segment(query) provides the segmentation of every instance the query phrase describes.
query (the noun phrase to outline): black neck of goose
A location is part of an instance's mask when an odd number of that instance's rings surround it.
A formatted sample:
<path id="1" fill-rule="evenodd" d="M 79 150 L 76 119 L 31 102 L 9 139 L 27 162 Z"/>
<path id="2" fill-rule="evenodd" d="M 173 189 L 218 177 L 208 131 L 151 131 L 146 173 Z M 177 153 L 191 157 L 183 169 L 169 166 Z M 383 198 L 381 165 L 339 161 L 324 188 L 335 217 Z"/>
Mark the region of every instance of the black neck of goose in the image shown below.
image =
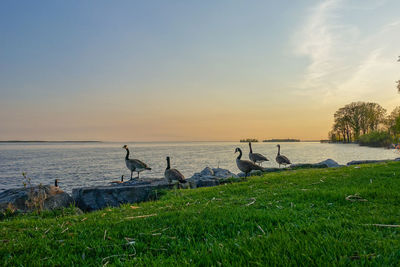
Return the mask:
<path id="1" fill-rule="evenodd" d="M 130 153 L 128 148 L 125 148 L 127 152 L 125 159 L 128 160 L 129 160 L 129 153 Z"/>
<path id="2" fill-rule="evenodd" d="M 242 152 L 239 148 L 238 152 L 239 150 L 239 154 L 237 158 L 238 159 L 240 160 L 242 156 Z"/>
<path id="3" fill-rule="evenodd" d="M 167 170 L 170 169 L 170 159 L 171 158 L 167 157 L 167 169 L 166 167 Z"/>
<path id="4" fill-rule="evenodd" d="M 280 146 L 278 146 L 278 155 L 280 155 Z"/>
<path id="5" fill-rule="evenodd" d="M 251 143 L 249 143 L 250 153 L 254 153 L 252 151 L 252 147 Z"/>

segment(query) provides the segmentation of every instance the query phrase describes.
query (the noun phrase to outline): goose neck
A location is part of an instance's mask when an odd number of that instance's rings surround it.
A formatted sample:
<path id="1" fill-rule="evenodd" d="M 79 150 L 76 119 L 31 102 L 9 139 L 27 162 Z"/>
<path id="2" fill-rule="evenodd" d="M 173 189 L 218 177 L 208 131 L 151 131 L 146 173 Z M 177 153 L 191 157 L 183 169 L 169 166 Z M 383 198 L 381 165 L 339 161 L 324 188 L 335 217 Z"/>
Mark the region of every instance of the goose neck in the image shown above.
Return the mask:
<path id="1" fill-rule="evenodd" d="M 237 158 L 239 160 L 240 160 L 242 156 L 242 152 L 239 148 L 238 152 L 239 150 L 239 154 Z"/>
<path id="2" fill-rule="evenodd" d="M 125 148 L 127 153 L 126 154 L 125 160 L 129 160 L 129 155 L 130 153 L 128 148 Z"/>

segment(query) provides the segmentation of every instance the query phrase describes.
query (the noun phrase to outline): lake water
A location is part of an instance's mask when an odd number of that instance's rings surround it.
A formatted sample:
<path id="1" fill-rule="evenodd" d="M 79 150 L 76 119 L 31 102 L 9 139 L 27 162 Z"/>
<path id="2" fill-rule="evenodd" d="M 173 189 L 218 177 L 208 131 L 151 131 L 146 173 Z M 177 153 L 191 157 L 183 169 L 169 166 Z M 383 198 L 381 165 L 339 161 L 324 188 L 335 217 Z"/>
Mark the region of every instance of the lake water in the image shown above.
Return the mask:
<path id="1" fill-rule="evenodd" d="M 26 172 L 35 184 L 53 184 L 55 179 L 59 179 L 61 188 L 68 192 L 77 187 L 96 185 L 105 185 L 114 180 L 118 180 L 122 174 L 130 178 L 130 171 L 126 168 L 124 159 L 126 151 L 121 147 L 126 143 L 2 143 L 0 147 L 0 191 L 11 188 L 21 187 L 23 182 L 22 172 Z M 248 145 L 244 143 L 226 142 L 188 142 L 186 143 L 127 143 L 131 151 L 131 158 L 137 158 L 147 163 L 153 170 L 140 173 L 142 178 L 162 178 L 166 165 L 166 156 L 171 156 L 171 166 L 178 169 L 188 178 L 200 171 L 206 166 L 226 168 L 235 173 L 240 171 L 236 168 L 234 149 L 240 146 L 244 152 L 244 158 L 248 158 Z M 385 159 L 393 159 L 400 156 L 397 151 L 379 148 L 360 147 L 352 144 L 322 144 L 315 142 L 301 142 L 299 143 L 281 143 L 281 153 L 286 156 L 294 163 L 315 163 L 330 158 L 341 164 L 345 164 L 352 160 Z M 266 155 L 271 161 L 263 164 L 264 167 L 277 167 L 275 160 L 277 150 L 276 143 L 253 143 L 253 151 Z"/>

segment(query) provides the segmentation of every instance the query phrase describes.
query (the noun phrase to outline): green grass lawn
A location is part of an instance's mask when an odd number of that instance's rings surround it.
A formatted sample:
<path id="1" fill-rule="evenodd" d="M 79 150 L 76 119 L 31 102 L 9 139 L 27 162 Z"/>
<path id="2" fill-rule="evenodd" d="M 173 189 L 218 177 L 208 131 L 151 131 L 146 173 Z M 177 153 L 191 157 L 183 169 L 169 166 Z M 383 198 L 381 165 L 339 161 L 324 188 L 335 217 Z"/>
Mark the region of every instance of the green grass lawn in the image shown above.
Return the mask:
<path id="1" fill-rule="evenodd" d="M 157 201 L 124 206 L 81 215 L 74 215 L 71 209 L 60 212 L 11 217 L 0 221 L 0 260 L 3 265 L 89 265 L 93 266 L 133 264 L 145 266 L 176 265 L 253 265 L 300 265 L 307 266 L 348 265 L 400 266 L 400 228 L 375 226 L 370 224 L 400 225 L 400 163 L 386 163 L 381 164 L 354 166 L 335 169 L 309 169 L 267 174 L 261 177 L 251 177 L 245 182 L 223 185 L 218 187 L 170 191 Z M 368 201 L 347 201 L 346 196 L 355 194 Z"/>

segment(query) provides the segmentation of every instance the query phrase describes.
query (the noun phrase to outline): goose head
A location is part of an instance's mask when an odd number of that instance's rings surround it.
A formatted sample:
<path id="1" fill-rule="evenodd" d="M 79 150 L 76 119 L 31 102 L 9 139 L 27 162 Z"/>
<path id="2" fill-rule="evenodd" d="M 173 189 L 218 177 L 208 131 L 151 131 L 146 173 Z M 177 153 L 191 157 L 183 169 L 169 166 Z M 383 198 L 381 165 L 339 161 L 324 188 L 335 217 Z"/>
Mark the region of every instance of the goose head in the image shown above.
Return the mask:
<path id="1" fill-rule="evenodd" d="M 240 148 L 236 148 L 234 153 L 235 153 L 239 152 L 240 154 L 241 150 Z"/>
<path id="2" fill-rule="evenodd" d="M 129 147 L 126 145 L 125 145 L 121 148 L 126 149 Z"/>

